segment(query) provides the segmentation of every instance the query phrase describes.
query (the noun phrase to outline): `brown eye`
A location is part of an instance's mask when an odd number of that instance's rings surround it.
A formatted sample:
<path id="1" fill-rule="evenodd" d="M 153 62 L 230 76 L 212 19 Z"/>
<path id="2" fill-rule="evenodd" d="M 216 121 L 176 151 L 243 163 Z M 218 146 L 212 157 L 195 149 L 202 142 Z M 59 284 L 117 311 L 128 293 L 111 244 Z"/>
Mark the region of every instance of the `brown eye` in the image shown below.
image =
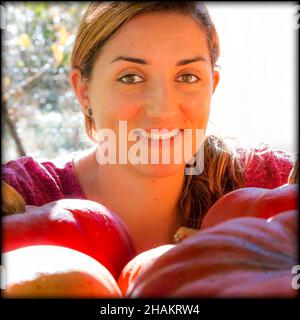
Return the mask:
<path id="1" fill-rule="evenodd" d="M 199 79 L 198 77 L 192 74 L 184 74 L 180 76 L 177 78 L 181 80 L 178 80 L 179 82 L 194 83 L 198 81 Z"/>
<path id="2" fill-rule="evenodd" d="M 138 83 L 143 81 L 143 79 L 139 76 L 135 74 L 128 74 L 126 75 L 125 75 L 118 79 L 118 81 L 128 84 L 133 84 Z"/>

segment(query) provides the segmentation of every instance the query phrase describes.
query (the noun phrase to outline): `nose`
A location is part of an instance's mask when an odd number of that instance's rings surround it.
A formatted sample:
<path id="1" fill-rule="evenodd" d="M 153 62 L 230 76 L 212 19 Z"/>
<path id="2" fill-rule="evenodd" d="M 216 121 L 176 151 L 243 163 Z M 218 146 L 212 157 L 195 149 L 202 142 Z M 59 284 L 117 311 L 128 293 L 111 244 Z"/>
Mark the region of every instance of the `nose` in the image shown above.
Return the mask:
<path id="1" fill-rule="evenodd" d="M 146 113 L 149 118 L 162 119 L 162 120 L 169 119 L 173 119 L 178 118 L 179 114 L 179 109 L 180 111 L 178 97 L 174 88 L 170 85 L 164 81 L 160 81 L 153 85 L 149 91 L 148 96 L 146 107 Z"/>

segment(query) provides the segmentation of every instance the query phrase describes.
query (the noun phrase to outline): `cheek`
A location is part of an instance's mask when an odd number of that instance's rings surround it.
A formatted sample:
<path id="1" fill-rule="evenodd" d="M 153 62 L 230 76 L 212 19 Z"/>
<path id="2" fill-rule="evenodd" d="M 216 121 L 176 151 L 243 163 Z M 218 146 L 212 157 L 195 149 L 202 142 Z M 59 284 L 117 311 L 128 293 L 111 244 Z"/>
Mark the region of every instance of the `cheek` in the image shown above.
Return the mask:
<path id="1" fill-rule="evenodd" d="M 140 103 L 139 105 L 140 100 L 138 97 L 121 93 L 111 92 L 110 94 L 106 95 L 105 103 L 106 107 L 106 109 L 109 109 L 109 113 L 113 116 L 115 120 L 128 120 L 132 117 L 138 112 L 140 108 Z"/>
<path id="2" fill-rule="evenodd" d="M 119 98 L 121 99 L 116 99 L 113 101 L 111 101 L 111 112 L 115 120 L 129 120 L 135 116 L 138 112 L 140 110 L 140 106 L 137 102 L 129 100 L 130 99 Z"/>
<path id="3" fill-rule="evenodd" d="M 140 105 L 133 99 L 128 98 L 123 95 L 114 94 L 107 91 L 106 94 L 100 94 L 96 96 L 94 102 L 95 118 L 96 128 L 110 128 L 118 126 L 118 121 L 122 120 L 127 121 L 136 115 L 140 108 Z"/>
<path id="4" fill-rule="evenodd" d="M 196 95 L 193 97 L 186 97 L 185 102 L 182 106 L 182 110 L 187 118 L 191 124 L 193 128 L 206 128 L 209 116 L 210 110 L 211 96 L 209 95 Z"/>

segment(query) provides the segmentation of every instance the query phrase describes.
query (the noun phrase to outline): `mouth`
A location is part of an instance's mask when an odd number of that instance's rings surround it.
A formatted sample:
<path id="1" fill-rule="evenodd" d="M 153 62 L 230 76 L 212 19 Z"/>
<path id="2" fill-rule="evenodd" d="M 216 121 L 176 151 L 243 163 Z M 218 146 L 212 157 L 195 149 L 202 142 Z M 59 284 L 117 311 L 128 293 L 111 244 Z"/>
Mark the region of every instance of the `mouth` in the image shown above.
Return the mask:
<path id="1" fill-rule="evenodd" d="M 153 140 L 169 140 L 176 137 L 176 136 L 180 135 L 181 131 L 181 129 L 177 128 L 173 129 L 150 129 L 152 130 L 146 129 L 148 130 L 142 129 L 136 129 L 134 130 L 134 134 L 143 138 Z"/>

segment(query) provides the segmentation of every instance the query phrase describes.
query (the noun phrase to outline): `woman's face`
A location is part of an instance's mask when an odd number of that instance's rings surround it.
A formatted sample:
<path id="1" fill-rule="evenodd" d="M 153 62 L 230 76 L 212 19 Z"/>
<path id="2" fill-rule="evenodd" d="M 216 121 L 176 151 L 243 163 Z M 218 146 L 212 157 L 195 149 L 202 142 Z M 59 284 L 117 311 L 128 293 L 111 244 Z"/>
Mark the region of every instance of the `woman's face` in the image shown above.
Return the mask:
<path id="1" fill-rule="evenodd" d="M 131 129 L 140 128 L 150 130 L 154 128 L 179 129 L 197 129 L 206 129 L 209 116 L 211 98 L 219 78 L 218 73 L 212 71 L 212 67 L 209 50 L 205 33 L 199 25 L 192 18 L 174 13 L 148 13 L 139 15 L 131 20 L 118 31 L 115 36 L 106 43 L 95 63 L 87 88 L 88 105 L 92 108 L 95 125 L 97 130 L 105 128 L 113 129 L 118 138 L 120 121 L 126 121 L 128 133 Z M 134 170 L 153 175 L 167 175 L 185 167 L 181 165 L 135 165 Z M 152 135 L 147 138 L 140 138 L 143 146 L 150 146 Z M 159 139 L 160 144 L 155 148 L 160 155 L 164 147 Z M 175 140 L 171 139 L 170 148 L 170 154 L 173 154 Z M 128 149 L 137 142 L 139 138 L 127 144 Z M 183 136 L 183 131 L 179 133 Z"/>

